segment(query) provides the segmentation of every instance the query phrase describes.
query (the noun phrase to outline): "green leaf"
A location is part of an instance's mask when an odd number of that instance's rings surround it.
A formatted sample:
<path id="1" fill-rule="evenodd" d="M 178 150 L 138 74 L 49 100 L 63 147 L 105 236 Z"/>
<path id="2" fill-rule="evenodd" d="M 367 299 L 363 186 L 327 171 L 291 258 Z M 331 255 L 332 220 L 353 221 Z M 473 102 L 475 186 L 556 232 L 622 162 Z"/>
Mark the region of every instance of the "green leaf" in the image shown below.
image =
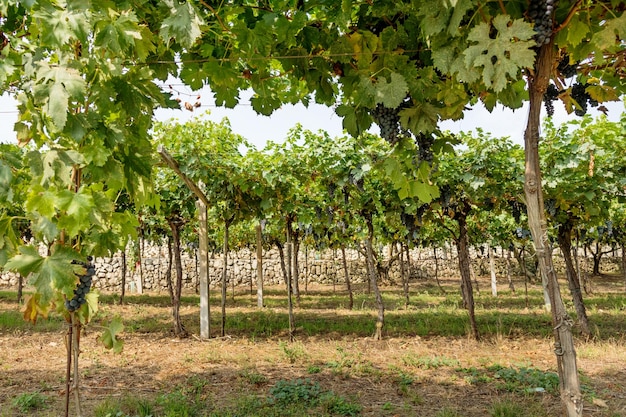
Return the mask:
<path id="1" fill-rule="evenodd" d="M 534 64 L 535 54 L 532 48 L 536 45 L 533 39 L 534 32 L 531 25 L 522 19 L 517 19 L 510 22 L 510 15 L 498 15 L 493 21 L 493 28 L 484 22 L 473 28 L 468 36 L 468 40 L 477 44 L 471 46 L 464 52 L 466 68 L 483 67 L 482 76 L 484 84 L 496 92 L 502 91 L 507 85 L 510 77 L 514 80 L 518 78 L 519 69 L 530 67 Z M 492 29 L 496 29 L 496 36 L 492 37 L 490 33 Z"/>
<path id="2" fill-rule="evenodd" d="M 391 74 L 389 83 L 385 78 L 379 78 L 375 85 L 375 94 L 377 103 L 381 103 L 388 108 L 397 108 L 405 99 L 409 88 L 407 83 L 402 75 L 395 72 Z"/>
<path id="3" fill-rule="evenodd" d="M 103 344 L 107 349 L 112 349 L 116 353 L 121 353 L 123 349 L 123 341 L 118 338 L 118 334 L 124 330 L 124 326 L 120 317 L 115 317 L 104 330 L 100 338 Z"/>
<path id="4" fill-rule="evenodd" d="M 359 125 L 359 118 L 356 111 L 353 106 L 343 105 L 339 105 L 335 111 L 337 115 L 343 118 L 342 125 L 345 130 L 352 136 L 356 137 L 360 134 L 362 130 Z"/>
<path id="5" fill-rule="evenodd" d="M 169 0 L 166 2 L 170 8 L 170 16 L 165 19 L 161 25 L 160 34 L 164 41 L 169 43 L 172 38 L 185 48 L 190 48 L 202 34 L 200 27 L 203 23 L 202 19 L 200 18 L 191 2 L 181 2 Z"/>
<path id="6" fill-rule="evenodd" d="M 33 90 L 36 101 L 44 105 L 43 113 L 51 118 L 56 129 L 62 131 L 66 123 L 70 97 L 78 100 L 82 99 L 85 93 L 86 83 L 77 70 L 59 65 L 54 67 L 43 64 L 37 74 L 37 83 Z"/>
<path id="7" fill-rule="evenodd" d="M 410 193 L 411 197 L 417 197 L 422 203 L 427 204 L 431 202 L 439 196 L 439 188 L 435 185 L 431 184 L 418 180 L 414 180 L 409 182 L 410 186 Z"/>
<path id="8" fill-rule="evenodd" d="M 258 95 L 254 95 L 250 100 L 251 104 L 253 108 L 256 112 L 261 114 L 267 116 L 271 115 L 275 110 L 281 107 L 282 101 L 278 97 L 263 95 L 265 96 Z"/>
<path id="9" fill-rule="evenodd" d="M 37 250 L 34 246 L 21 246 L 17 249 L 20 253 L 9 259 L 5 265 L 6 269 L 19 272 L 23 276 L 27 276 L 31 273 L 39 271 L 44 261 L 44 257 L 40 256 Z"/>

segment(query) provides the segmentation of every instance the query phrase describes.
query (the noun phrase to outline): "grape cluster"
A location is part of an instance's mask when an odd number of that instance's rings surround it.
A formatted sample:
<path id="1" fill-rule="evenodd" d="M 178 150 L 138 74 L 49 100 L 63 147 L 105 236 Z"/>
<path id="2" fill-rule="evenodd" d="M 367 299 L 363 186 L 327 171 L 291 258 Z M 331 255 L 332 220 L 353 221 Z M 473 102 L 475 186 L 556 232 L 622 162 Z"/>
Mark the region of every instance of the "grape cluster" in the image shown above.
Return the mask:
<path id="1" fill-rule="evenodd" d="M 65 301 L 65 306 L 68 311 L 73 312 L 80 308 L 86 301 L 85 297 L 90 290 L 93 276 L 95 275 L 95 268 L 91 262 L 92 258 L 88 256 L 88 262 L 86 263 L 72 262 L 81 265 L 85 267 L 86 271 L 84 275 L 78 275 L 79 281 L 75 289 L 73 298 Z"/>
<path id="2" fill-rule="evenodd" d="M 538 46 L 541 46 L 548 43 L 553 33 L 553 27 L 552 29 L 553 21 L 552 16 L 557 0 L 530 0 L 529 7 L 527 13 L 528 17 L 534 22 L 535 40 Z"/>
<path id="3" fill-rule="evenodd" d="M 559 62 L 557 69 L 560 74 L 565 78 L 571 78 L 576 76 L 578 63 L 571 64 L 570 61 L 569 55 L 565 54 Z"/>
<path id="4" fill-rule="evenodd" d="M 571 96 L 573 100 L 575 100 L 579 107 L 575 108 L 575 114 L 578 116 L 583 116 L 587 113 L 588 105 L 594 107 L 598 106 L 598 102 L 592 99 L 588 92 L 586 90 L 588 84 L 575 83 L 571 89 Z"/>
<path id="5" fill-rule="evenodd" d="M 513 200 L 514 201 L 510 201 L 511 212 L 513 217 L 517 223 L 520 223 L 522 213 L 526 212 L 525 211 L 525 207 L 523 203 Z"/>
<path id="6" fill-rule="evenodd" d="M 452 200 L 453 194 L 452 190 L 450 186 L 446 184 L 447 185 L 442 185 L 440 188 L 440 196 L 439 200 L 441 205 L 445 212 L 448 212 L 452 205 Z"/>
<path id="7" fill-rule="evenodd" d="M 400 108 L 391 108 L 385 107 L 382 103 L 378 103 L 376 107 L 371 112 L 372 117 L 379 127 L 380 129 L 380 136 L 391 144 L 393 145 L 397 143 L 400 138 L 399 133 L 400 133 L 399 124 L 400 119 L 398 113 Z"/>
<path id="8" fill-rule="evenodd" d="M 554 113 L 554 107 L 553 103 L 558 97 L 561 92 L 557 88 L 554 84 L 549 84 L 545 93 L 544 94 L 543 99 L 546 110 L 549 117 L 552 117 Z"/>
<path id="9" fill-rule="evenodd" d="M 432 146 L 434 142 L 434 138 L 432 134 L 419 133 L 421 134 L 416 135 L 416 143 L 418 146 L 418 154 L 420 161 L 432 162 L 433 158 Z"/>

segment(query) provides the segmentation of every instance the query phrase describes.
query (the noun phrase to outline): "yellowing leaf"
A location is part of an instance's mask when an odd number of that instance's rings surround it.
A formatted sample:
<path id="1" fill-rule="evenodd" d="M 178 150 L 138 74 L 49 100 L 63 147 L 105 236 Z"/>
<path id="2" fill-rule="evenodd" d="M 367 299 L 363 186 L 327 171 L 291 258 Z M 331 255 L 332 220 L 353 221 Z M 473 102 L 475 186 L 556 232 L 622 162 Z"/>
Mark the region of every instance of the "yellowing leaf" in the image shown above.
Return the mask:
<path id="1" fill-rule="evenodd" d="M 47 318 L 50 307 L 50 305 L 40 305 L 41 298 L 41 294 L 33 294 L 32 296 L 28 296 L 25 303 L 23 315 L 24 319 L 35 324 L 39 316 L 43 318 Z"/>

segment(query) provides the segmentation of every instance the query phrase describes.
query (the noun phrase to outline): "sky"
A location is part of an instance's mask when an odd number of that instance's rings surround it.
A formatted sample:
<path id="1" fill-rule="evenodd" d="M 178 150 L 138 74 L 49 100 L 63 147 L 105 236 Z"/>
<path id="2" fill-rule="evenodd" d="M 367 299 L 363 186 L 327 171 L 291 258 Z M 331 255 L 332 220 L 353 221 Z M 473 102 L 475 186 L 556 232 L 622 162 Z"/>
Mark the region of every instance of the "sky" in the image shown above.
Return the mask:
<path id="1" fill-rule="evenodd" d="M 343 135 L 342 119 L 334 113 L 334 109 L 323 105 L 311 104 L 308 108 L 303 105 L 285 105 L 269 117 L 256 114 L 249 103 L 249 98 L 242 94 L 241 103 L 232 110 L 215 106 L 212 94 L 208 89 L 198 92 L 185 91 L 183 86 L 180 91 L 173 93 L 184 102 L 188 101 L 193 105 L 197 100 L 202 104 L 192 112 L 184 109 L 177 110 L 161 109 L 156 111 L 156 119 L 163 121 L 174 119 L 183 122 L 195 117 L 205 117 L 218 123 L 225 117 L 229 119 L 233 131 L 245 138 L 260 150 L 268 141 L 283 142 L 289 130 L 299 123 L 306 129 L 313 131 L 323 130 L 329 133 L 331 137 Z M 498 138 L 507 136 L 516 143 L 523 145 L 523 134 L 527 119 L 527 106 L 514 111 L 497 107 L 491 114 L 480 104 L 465 113 L 464 118 L 458 121 L 445 121 L 440 124 L 440 128 L 454 133 L 475 131 L 478 127 Z M 0 142 L 15 142 L 13 126 L 17 118 L 17 111 L 14 100 L 6 95 L 0 96 Z M 554 120 L 557 125 L 577 117 L 573 115 L 567 115 L 561 103 L 555 103 L 555 111 Z M 609 120 L 617 121 L 625 108 L 622 102 L 606 103 L 609 110 Z M 594 109 L 592 115 L 598 115 Z"/>

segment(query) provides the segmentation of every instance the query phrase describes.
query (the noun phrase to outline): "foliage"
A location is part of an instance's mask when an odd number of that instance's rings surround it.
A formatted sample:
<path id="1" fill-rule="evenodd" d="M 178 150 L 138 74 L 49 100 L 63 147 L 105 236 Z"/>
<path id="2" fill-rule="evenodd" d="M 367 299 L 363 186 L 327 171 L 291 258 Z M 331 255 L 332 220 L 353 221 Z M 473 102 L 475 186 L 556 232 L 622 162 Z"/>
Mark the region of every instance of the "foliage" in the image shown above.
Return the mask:
<path id="1" fill-rule="evenodd" d="M 279 380 L 275 385 L 271 387 L 269 392 L 270 396 L 270 402 L 279 404 L 280 405 L 286 405 L 294 403 L 311 404 L 317 403 L 321 394 L 321 389 L 319 384 L 308 379 L 296 379 L 294 380 Z"/>
<path id="2" fill-rule="evenodd" d="M 29 413 L 35 410 L 39 410 L 47 407 L 48 397 L 40 392 L 32 392 L 28 393 L 24 393 L 17 396 L 13 401 L 13 405 L 22 413 Z"/>

